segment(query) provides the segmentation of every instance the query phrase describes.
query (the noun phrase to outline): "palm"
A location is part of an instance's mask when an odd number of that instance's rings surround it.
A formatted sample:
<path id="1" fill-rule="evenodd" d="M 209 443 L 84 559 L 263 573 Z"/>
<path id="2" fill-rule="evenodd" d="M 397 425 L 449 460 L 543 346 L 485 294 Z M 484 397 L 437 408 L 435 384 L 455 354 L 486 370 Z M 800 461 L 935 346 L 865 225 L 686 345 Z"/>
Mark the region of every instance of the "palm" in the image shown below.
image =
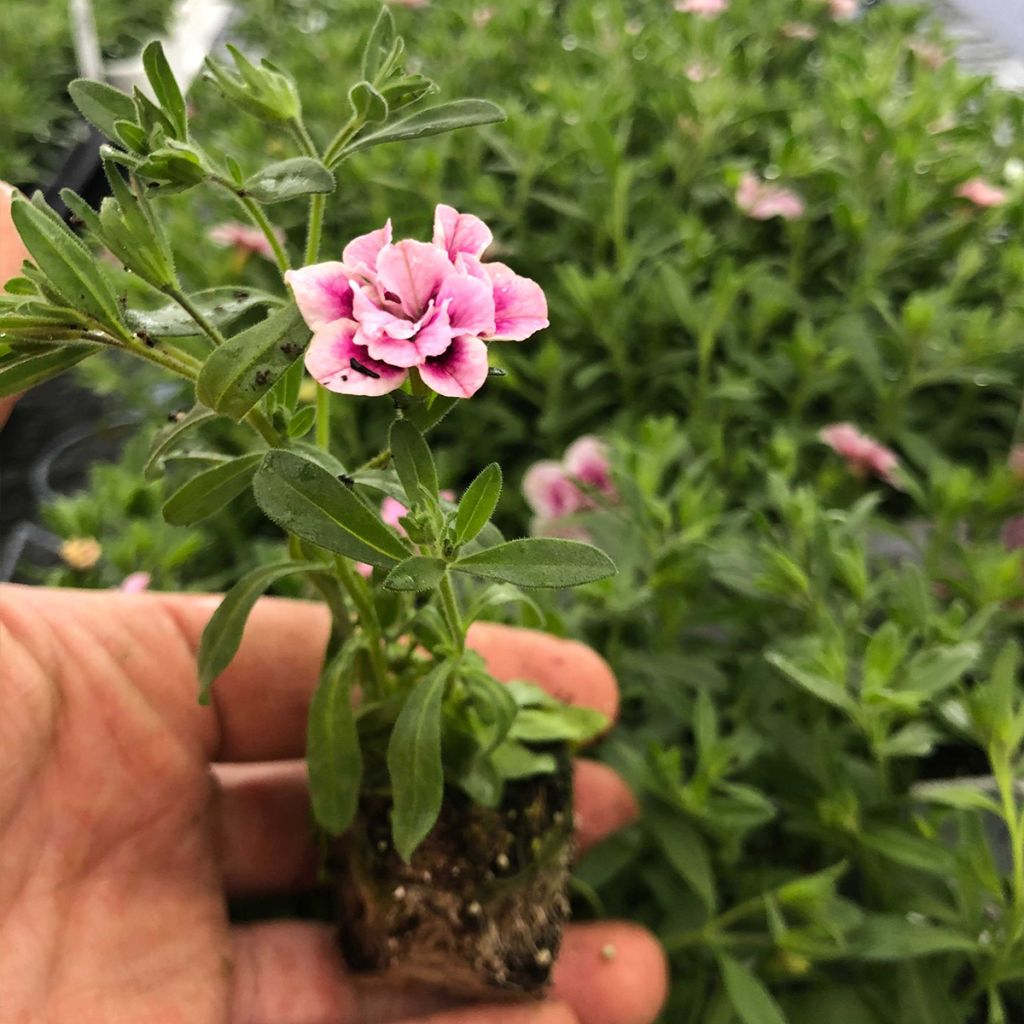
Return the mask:
<path id="1" fill-rule="evenodd" d="M 398 992 L 364 998 L 338 962 L 329 930 L 309 923 L 277 922 L 239 928 L 229 924 L 225 900 L 228 893 L 286 891 L 308 882 L 314 855 L 308 827 L 308 796 L 297 758 L 301 753 L 306 710 L 326 627 L 321 611 L 291 602 L 262 601 L 237 659 L 218 683 L 216 708 L 196 704 L 195 645 L 213 606 L 209 599 L 164 595 L 127 596 L 2 587 L 0 591 L 0 919 L 0 1020 L 24 1024 L 178 1024 L 333 1024 L 390 1019 L 425 1009 Z M 571 931 L 556 982 L 556 994 L 573 1005 L 584 1024 L 639 1024 L 655 1014 L 663 991 L 661 964 L 648 939 L 625 925 L 601 925 Z M 614 712 L 614 683 L 589 652 L 495 627 L 479 635 L 477 643 L 499 676 L 526 675 L 550 685 L 552 675 L 594 688 L 575 695 Z M 586 825 L 581 841 L 596 839 L 632 813 L 627 792 L 607 771 L 593 766 L 579 776 L 578 799 Z M 531 1009 L 474 1009 L 471 1016 L 440 1014 L 436 1024 L 468 1019 L 485 1024 L 547 1019 L 542 1003 Z M 620 950 L 614 964 L 605 964 L 606 984 L 595 984 L 593 959 L 611 939 Z M 552 1006 L 552 1021 L 574 1019 Z"/>

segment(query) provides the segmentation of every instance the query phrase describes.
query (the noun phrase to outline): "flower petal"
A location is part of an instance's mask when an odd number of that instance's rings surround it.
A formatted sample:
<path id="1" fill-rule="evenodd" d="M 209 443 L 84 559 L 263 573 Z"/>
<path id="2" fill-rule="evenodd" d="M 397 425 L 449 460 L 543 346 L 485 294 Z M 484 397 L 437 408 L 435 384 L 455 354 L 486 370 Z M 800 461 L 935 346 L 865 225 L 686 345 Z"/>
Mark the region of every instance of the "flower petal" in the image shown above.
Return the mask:
<path id="1" fill-rule="evenodd" d="M 398 316 L 381 306 L 372 290 L 360 288 L 353 283 L 353 308 L 352 319 L 356 320 L 360 326 L 360 333 L 366 339 L 375 338 L 381 335 L 386 335 L 390 338 L 407 339 L 412 337 L 418 329 L 418 324 L 402 316 Z"/>
<path id="2" fill-rule="evenodd" d="M 336 320 L 351 318 L 353 310 L 353 298 L 350 283 L 351 271 L 342 262 L 330 261 L 285 272 L 284 280 L 292 290 L 297 305 L 308 326 L 314 331 Z"/>
<path id="3" fill-rule="evenodd" d="M 572 477 L 610 497 L 616 496 L 616 490 L 611 480 L 608 444 L 593 435 L 584 435 L 579 438 L 566 450 L 563 461 L 567 473 Z"/>
<path id="4" fill-rule="evenodd" d="M 585 505 L 585 496 L 567 474 L 565 467 L 560 463 L 553 460 L 542 460 L 530 466 L 523 477 L 522 490 L 528 504 L 541 520 L 552 520 L 576 512 Z"/>
<path id="5" fill-rule="evenodd" d="M 305 355 L 305 368 L 324 387 L 334 392 L 354 395 L 373 396 L 386 394 L 401 385 L 407 375 L 407 371 L 372 358 L 363 346 L 356 344 L 354 339 L 357 326 L 352 320 L 338 320 L 316 330 Z M 369 374 L 353 367 L 353 359 Z"/>
<path id="6" fill-rule="evenodd" d="M 462 335 L 454 339 L 443 355 L 427 359 L 418 369 L 424 382 L 436 392 L 447 397 L 468 398 L 480 388 L 486 379 L 488 370 L 487 347 L 483 341 L 468 335 Z"/>
<path id="7" fill-rule="evenodd" d="M 495 330 L 495 304 L 493 290 L 489 280 L 482 280 L 464 274 L 456 273 L 448 276 L 442 283 L 437 295 L 437 304 L 446 306 L 450 324 L 455 334 L 492 335 Z"/>
<path id="8" fill-rule="evenodd" d="M 357 237 L 348 243 L 343 251 L 343 262 L 350 267 L 360 272 L 365 276 L 372 278 L 376 271 L 376 263 L 381 250 L 390 245 L 392 237 L 392 226 L 390 218 L 382 228 Z"/>
<path id="9" fill-rule="evenodd" d="M 481 256 L 493 240 L 493 234 L 483 221 L 473 215 L 460 213 L 450 206 L 439 204 L 435 210 L 433 244 L 446 251 L 450 259 L 455 260 L 457 254 L 465 252 L 477 257 Z"/>
<path id="10" fill-rule="evenodd" d="M 501 340 L 521 341 L 549 325 L 546 299 L 540 286 L 531 279 L 517 275 L 506 265 L 496 262 L 482 264 L 493 284 L 493 296 L 495 308 L 495 327 L 493 338 Z"/>
<path id="11" fill-rule="evenodd" d="M 429 300 L 435 296 L 443 280 L 456 270 L 445 252 L 430 244 L 407 239 L 382 249 L 377 262 L 378 281 L 386 291 L 398 296 L 404 312 L 411 318 L 418 319 L 426 310 Z"/>

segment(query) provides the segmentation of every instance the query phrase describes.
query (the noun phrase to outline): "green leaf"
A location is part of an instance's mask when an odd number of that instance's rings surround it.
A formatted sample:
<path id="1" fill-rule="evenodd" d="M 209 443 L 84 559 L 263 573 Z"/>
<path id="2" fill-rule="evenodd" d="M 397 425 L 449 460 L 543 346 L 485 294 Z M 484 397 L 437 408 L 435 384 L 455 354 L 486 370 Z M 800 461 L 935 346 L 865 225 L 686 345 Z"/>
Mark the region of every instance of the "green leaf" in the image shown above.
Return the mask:
<path id="1" fill-rule="evenodd" d="M 562 741 L 581 743 L 593 739 L 607 728 L 608 720 L 602 713 L 594 709 L 555 702 L 549 706 L 523 708 L 518 712 L 509 734 L 510 738 L 529 743 L 544 743 Z"/>
<path id="2" fill-rule="evenodd" d="M 316 410 L 314 406 L 306 406 L 295 414 L 289 421 L 287 429 L 288 438 L 300 438 L 304 436 L 311 430 L 315 423 L 316 419 Z"/>
<path id="3" fill-rule="evenodd" d="M 928 782 L 912 786 L 911 793 L 914 798 L 925 802 L 937 804 L 959 810 L 982 810 L 998 816 L 1001 812 L 1000 806 L 977 786 L 964 783 Z"/>
<path id="4" fill-rule="evenodd" d="M 644 810 L 643 821 L 652 833 L 666 860 L 684 882 L 697 894 L 708 913 L 713 913 L 717 904 L 713 871 L 707 845 L 703 837 L 681 814 L 659 805 L 651 805 Z"/>
<path id="5" fill-rule="evenodd" d="M 574 541 L 546 538 L 528 538 L 506 542 L 461 558 L 450 566 L 454 570 L 527 587 L 550 588 L 574 586 L 595 581 L 614 574 L 616 570 L 613 562 L 602 551 L 590 545 Z"/>
<path id="6" fill-rule="evenodd" d="M 406 504 L 410 507 L 423 502 L 436 502 L 439 490 L 438 476 L 432 455 L 422 434 L 412 423 L 405 419 L 398 419 L 390 427 L 389 443 L 395 468 L 406 494 Z"/>
<path id="7" fill-rule="evenodd" d="M 37 265 L 68 306 L 92 316 L 102 324 L 119 333 L 120 315 L 116 296 L 100 270 L 92 254 L 44 202 L 41 193 L 36 193 L 31 203 L 16 195 L 10 212 L 20 237 Z"/>
<path id="8" fill-rule="evenodd" d="M 900 960 L 949 952 L 975 952 L 978 947 L 976 940 L 952 929 L 933 925 L 914 916 L 904 917 L 897 915 L 869 914 L 863 924 L 849 939 L 851 951 L 863 960 Z"/>
<path id="9" fill-rule="evenodd" d="M 0 397 L 17 394 L 64 372 L 95 352 L 95 348 L 62 346 L 44 350 L 40 352 L 13 353 L 0 357 Z"/>
<path id="10" fill-rule="evenodd" d="M 534 614 L 538 622 L 543 622 L 545 618 L 543 611 L 533 598 L 518 588 L 510 584 L 495 583 L 488 586 L 481 591 L 473 601 L 466 612 L 466 621 L 470 623 L 475 621 L 490 609 L 510 604 L 522 604 L 527 606 Z"/>
<path id="11" fill-rule="evenodd" d="M 491 463 L 475 478 L 466 490 L 458 506 L 456 522 L 456 544 L 461 545 L 473 539 L 480 532 L 490 519 L 500 497 L 502 486 L 502 475 L 498 463 Z"/>
<path id="12" fill-rule="evenodd" d="M 361 77 L 372 82 L 376 79 L 378 72 L 381 68 L 382 62 L 391 52 L 395 39 L 395 28 L 393 16 L 386 4 L 381 9 L 369 34 L 361 57 Z"/>
<path id="13" fill-rule="evenodd" d="M 144 480 L 151 482 L 163 476 L 163 458 L 173 447 L 183 434 L 216 417 L 216 413 L 202 405 L 197 403 L 190 411 L 157 432 L 153 440 L 143 471 Z"/>
<path id="14" fill-rule="evenodd" d="M 86 79 L 75 79 L 68 85 L 68 92 L 73 103 L 84 117 L 112 141 L 117 141 L 118 134 L 114 124 L 119 120 L 134 122 L 136 115 L 135 107 L 131 97 L 124 92 L 102 82 Z"/>
<path id="15" fill-rule="evenodd" d="M 159 41 L 152 41 L 144 48 L 142 56 L 144 69 L 157 101 L 175 129 L 176 138 L 184 141 L 187 137 L 187 114 L 185 101 Z"/>
<path id="16" fill-rule="evenodd" d="M 314 462 L 284 450 L 272 450 L 266 454 L 254 480 L 254 495 L 261 509 L 282 528 L 316 545 L 357 560 L 388 569 L 406 559 L 412 553 L 398 535 L 388 526 L 344 484 Z"/>
<path id="17" fill-rule="evenodd" d="M 216 512 L 247 489 L 265 453 L 258 452 L 239 457 L 198 474 L 188 481 L 166 500 L 162 509 L 164 518 L 170 525 L 181 526 L 190 525 Z"/>
<path id="18" fill-rule="evenodd" d="M 250 310 L 260 306 L 271 306 L 279 304 L 279 299 L 267 292 L 246 288 L 217 287 L 199 291 L 190 296 L 191 301 L 204 316 L 218 328 L 225 327 Z M 183 337 L 199 335 L 201 330 L 188 312 L 175 302 L 152 310 L 126 310 L 124 315 L 126 323 L 135 331 L 143 331 L 156 337 Z"/>
<path id="19" fill-rule="evenodd" d="M 862 833 L 859 839 L 866 847 L 897 863 L 916 870 L 947 877 L 955 873 L 956 863 L 954 854 L 937 840 L 917 836 L 897 826 L 877 826 Z"/>
<path id="20" fill-rule="evenodd" d="M 349 827 L 356 813 L 363 770 L 363 761 L 352 701 L 356 657 L 361 649 L 361 642 L 349 640 L 323 673 L 310 706 L 307 735 L 307 759 L 311 802 L 316 821 L 331 835 L 340 835 Z"/>
<path id="21" fill-rule="evenodd" d="M 404 560 L 394 567 L 383 581 L 384 587 L 390 590 L 405 592 L 422 592 L 436 588 L 444 576 L 446 564 L 443 559 L 420 555 L 415 555 Z"/>
<path id="22" fill-rule="evenodd" d="M 435 426 L 443 420 L 458 402 L 458 398 L 435 395 L 428 396 L 427 400 L 414 405 L 404 413 L 404 418 L 410 421 L 425 435 Z"/>
<path id="23" fill-rule="evenodd" d="M 747 968 L 731 957 L 720 953 L 719 960 L 725 990 L 730 1002 L 743 1024 L 787 1024 L 781 1009 L 762 982 Z"/>
<path id="24" fill-rule="evenodd" d="M 930 697 L 934 697 L 957 683 L 968 670 L 973 667 L 980 655 L 981 649 L 977 643 L 968 642 L 919 652 L 910 662 L 905 673 L 896 677 L 893 685 L 901 691 L 920 694 Z"/>
<path id="25" fill-rule="evenodd" d="M 446 686 L 451 670 L 449 664 L 440 664 L 413 688 L 397 719 L 388 744 L 387 761 L 393 796 L 392 829 L 396 849 L 404 861 L 408 863 L 417 847 L 433 828 L 439 814 L 443 798 L 444 778 L 441 753 L 441 709 Z"/>
<path id="26" fill-rule="evenodd" d="M 765 654 L 766 660 L 791 680 L 816 697 L 849 713 L 853 713 L 855 709 L 854 702 L 843 686 L 839 683 L 820 675 L 801 668 L 778 652 L 770 651 Z"/>
<path id="27" fill-rule="evenodd" d="M 501 779 L 519 779 L 541 774 L 551 774 L 557 770 L 557 761 L 552 753 L 535 751 L 517 741 L 506 739 L 488 757 Z"/>
<path id="28" fill-rule="evenodd" d="M 322 572 L 326 569 L 321 563 L 286 561 L 259 567 L 245 575 L 227 592 L 210 619 L 202 635 L 197 661 L 200 685 L 199 700 L 201 704 L 209 704 L 211 685 L 232 660 L 240 645 L 245 624 L 257 599 L 276 581 L 289 575 L 302 572 Z"/>
<path id="29" fill-rule="evenodd" d="M 504 121 L 506 116 L 502 109 L 489 101 L 478 99 L 463 99 L 447 102 L 424 109 L 366 135 L 362 135 L 342 150 L 339 160 L 357 152 L 391 142 L 415 139 L 448 132 L 462 128 Z"/>
<path id="30" fill-rule="evenodd" d="M 365 123 L 386 121 L 389 111 L 388 102 L 368 81 L 359 81 L 349 91 L 349 99 L 354 115 Z"/>
<path id="31" fill-rule="evenodd" d="M 203 366 L 197 384 L 197 394 L 200 401 L 208 407 L 237 421 L 242 419 L 306 349 L 311 333 L 294 304 L 290 304 L 273 312 L 263 321 L 232 337 L 209 356 Z"/>
<path id="32" fill-rule="evenodd" d="M 312 194 L 324 194 L 334 192 L 335 180 L 333 173 L 320 161 L 307 156 L 301 156 L 274 163 L 262 169 L 246 181 L 243 189 L 249 197 L 264 205 L 268 205 Z"/>

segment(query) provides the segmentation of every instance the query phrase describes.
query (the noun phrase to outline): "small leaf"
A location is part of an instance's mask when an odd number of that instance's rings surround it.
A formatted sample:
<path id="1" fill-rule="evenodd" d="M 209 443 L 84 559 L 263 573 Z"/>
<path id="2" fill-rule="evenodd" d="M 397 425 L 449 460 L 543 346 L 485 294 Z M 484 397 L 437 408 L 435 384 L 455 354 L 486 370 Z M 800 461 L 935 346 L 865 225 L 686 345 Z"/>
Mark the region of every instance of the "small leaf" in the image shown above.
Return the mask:
<path id="1" fill-rule="evenodd" d="M 524 708 L 518 712 L 509 734 L 509 738 L 529 743 L 544 743 L 562 741 L 583 743 L 599 735 L 608 727 L 608 719 L 600 712 L 594 709 L 571 705 L 565 705 L 556 702 L 549 706 Z"/>
<path id="2" fill-rule="evenodd" d="M 500 777 L 504 779 L 519 779 L 541 774 L 551 774 L 557 770 L 557 760 L 551 753 L 535 751 L 521 743 L 507 739 L 490 753 L 490 760 Z"/>
<path id="3" fill-rule="evenodd" d="M 246 181 L 243 189 L 249 197 L 264 205 L 268 205 L 312 194 L 324 194 L 334 192 L 335 180 L 333 173 L 320 161 L 304 155 L 272 164 L 262 169 Z"/>
<path id="4" fill-rule="evenodd" d="M 117 141 L 118 134 L 114 124 L 119 120 L 130 122 L 134 121 L 136 114 L 134 103 L 129 95 L 105 83 L 87 79 L 76 79 L 69 84 L 68 91 L 73 103 L 84 117 L 112 141 Z"/>
<path id="5" fill-rule="evenodd" d="M 197 522 L 219 510 L 247 489 L 265 453 L 258 452 L 239 457 L 198 474 L 188 481 L 166 500 L 162 509 L 164 518 L 170 525 L 183 526 Z"/>
<path id="6" fill-rule="evenodd" d="M 736 960 L 721 953 L 719 959 L 725 991 L 730 1002 L 743 1024 L 787 1024 L 781 1009 L 762 982 L 750 971 Z"/>
<path id="7" fill-rule="evenodd" d="M 283 529 L 311 543 L 354 559 L 389 569 L 412 553 L 398 535 L 385 524 L 345 485 L 316 463 L 287 451 L 273 450 L 266 454 L 254 480 L 254 495 L 261 509 Z"/>
<path id="8" fill-rule="evenodd" d="M 901 691 L 933 697 L 959 682 L 965 673 L 974 666 L 981 653 L 980 644 L 968 642 L 919 652 L 910 662 L 903 674 L 898 674 L 892 684 Z"/>
<path id="9" fill-rule="evenodd" d="M 927 839 L 895 826 L 877 826 L 862 833 L 859 839 L 866 847 L 897 863 L 920 871 L 945 877 L 953 875 L 956 868 L 955 856 L 949 849 L 933 840 Z"/>
<path id="10" fill-rule="evenodd" d="M 227 593 L 211 617 L 202 635 L 197 661 L 200 685 L 199 700 L 201 704 L 209 704 L 211 684 L 226 668 L 238 650 L 246 621 L 257 599 L 276 581 L 289 575 L 302 572 L 323 572 L 325 567 L 319 563 L 287 561 L 259 567 L 242 577 Z"/>
<path id="11" fill-rule="evenodd" d="M 375 81 L 383 59 L 391 52 L 395 39 L 395 27 L 392 13 L 387 6 L 382 6 L 368 37 L 361 57 L 361 77 L 370 81 Z"/>
<path id="12" fill-rule="evenodd" d="M 527 587 L 550 588 L 574 586 L 595 581 L 614 574 L 616 570 L 613 562 L 602 551 L 590 545 L 574 541 L 546 538 L 528 538 L 506 542 L 461 558 L 450 566 L 454 570 Z"/>
<path id="13" fill-rule="evenodd" d="M 316 410 L 314 406 L 306 406 L 295 414 L 288 423 L 287 432 L 289 438 L 300 438 L 304 436 L 311 430 L 315 423 L 316 417 Z"/>
<path id="14" fill-rule="evenodd" d="M 432 394 L 426 401 L 418 403 L 404 413 L 404 418 L 410 421 L 425 435 L 435 426 L 443 420 L 458 402 L 458 398 L 449 397 Z"/>
<path id="15" fill-rule="evenodd" d="M 402 561 L 391 570 L 383 582 L 384 587 L 390 590 L 405 592 L 420 592 L 435 589 L 444 577 L 446 565 L 443 559 L 420 555 L 415 555 Z"/>
<path id="16" fill-rule="evenodd" d="M 64 372 L 95 352 L 95 348 L 62 346 L 55 348 L 49 348 L 39 352 L 13 353 L 0 357 L 0 397 L 17 394 Z"/>
<path id="17" fill-rule="evenodd" d="M 510 604 L 522 604 L 527 606 L 534 614 L 538 622 L 543 622 L 545 618 L 544 613 L 534 599 L 523 591 L 511 584 L 496 583 L 490 585 L 483 589 L 471 604 L 466 613 L 466 621 L 470 623 L 478 619 L 491 608 L 495 608 Z"/>
<path id="18" fill-rule="evenodd" d="M 209 356 L 203 366 L 197 384 L 197 394 L 200 401 L 208 407 L 239 422 L 259 400 L 302 354 L 308 344 L 311 333 L 294 304 L 290 304 L 273 312 L 263 321 L 232 337 Z"/>
<path id="19" fill-rule="evenodd" d="M 223 328 L 236 320 L 245 313 L 259 306 L 271 306 L 279 304 L 279 299 L 267 292 L 246 288 L 219 287 L 200 291 L 190 295 L 191 303 L 216 327 Z M 201 330 L 191 316 L 176 302 L 151 310 L 125 310 L 125 322 L 135 331 L 143 331 L 156 337 L 186 337 L 200 334 Z"/>
<path id="20" fill-rule="evenodd" d="M 998 816 L 1002 811 L 997 803 L 977 786 L 961 783 L 930 782 L 916 784 L 911 790 L 913 797 L 919 800 L 961 810 L 982 810 Z"/>
<path id="21" fill-rule="evenodd" d="M 354 114 L 365 123 L 380 122 L 386 120 L 389 111 L 388 104 L 384 97 L 367 81 L 359 81 L 349 91 L 349 100 Z"/>
<path id="22" fill-rule="evenodd" d="M 708 913 L 713 913 L 716 906 L 716 898 L 713 872 L 706 842 L 699 832 L 679 813 L 657 804 L 645 809 L 643 820 L 660 846 L 666 860 L 684 882 L 697 894 Z"/>
<path id="23" fill-rule="evenodd" d="M 187 114 L 185 101 L 159 41 L 152 41 L 144 48 L 142 56 L 144 69 L 155 96 L 163 111 L 175 128 L 176 138 L 184 141 L 187 137 Z"/>
<path id="24" fill-rule="evenodd" d="M 387 761 L 393 796 L 392 829 L 396 849 L 404 861 L 408 863 L 417 847 L 433 828 L 439 814 L 443 798 L 444 778 L 441 754 L 441 707 L 450 671 L 450 665 L 442 664 L 435 668 L 413 688 L 397 719 L 388 744 Z"/>
<path id="25" fill-rule="evenodd" d="M 310 707 L 307 734 L 307 760 L 311 802 L 316 821 L 331 835 L 340 835 L 349 827 L 356 813 L 363 770 L 363 760 L 352 702 L 352 688 L 355 681 L 355 659 L 361 648 L 360 642 L 349 640 L 323 673 Z"/>
<path id="26" fill-rule="evenodd" d="M 458 506 L 456 522 L 456 544 L 461 545 L 473 539 L 480 532 L 490 519 L 500 497 L 502 485 L 502 475 L 498 463 L 491 463 L 475 478 L 466 490 Z"/>
<path id="27" fill-rule="evenodd" d="M 424 109 L 368 134 L 359 137 L 341 152 L 339 160 L 352 154 L 379 145 L 397 141 L 415 139 L 448 132 L 467 127 L 502 122 L 506 116 L 503 110 L 489 101 L 478 99 L 462 99 L 448 102 Z"/>
<path id="28" fill-rule="evenodd" d="M 911 958 L 949 952 L 976 952 L 979 944 L 972 938 L 950 928 L 935 926 L 926 921 L 894 915 L 869 914 L 859 929 L 848 938 L 852 952 L 863 960 L 888 960 L 901 961 Z"/>
<path id="29" fill-rule="evenodd" d="M 197 403 L 188 413 L 160 430 L 155 434 L 143 471 L 144 480 L 151 482 L 163 476 L 163 458 L 173 447 L 183 434 L 216 417 L 216 413 L 202 405 Z"/>
<path id="30" fill-rule="evenodd" d="M 854 702 L 843 686 L 839 683 L 820 675 L 801 668 L 778 652 L 770 651 L 765 654 L 766 660 L 791 680 L 816 697 L 849 713 L 855 710 Z"/>
<path id="31" fill-rule="evenodd" d="M 389 443 L 396 470 L 406 495 L 406 503 L 410 508 L 419 503 L 436 501 L 439 489 L 438 476 L 432 455 L 422 434 L 412 423 L 405 419 L 398 419 L 390 427 Z"/>

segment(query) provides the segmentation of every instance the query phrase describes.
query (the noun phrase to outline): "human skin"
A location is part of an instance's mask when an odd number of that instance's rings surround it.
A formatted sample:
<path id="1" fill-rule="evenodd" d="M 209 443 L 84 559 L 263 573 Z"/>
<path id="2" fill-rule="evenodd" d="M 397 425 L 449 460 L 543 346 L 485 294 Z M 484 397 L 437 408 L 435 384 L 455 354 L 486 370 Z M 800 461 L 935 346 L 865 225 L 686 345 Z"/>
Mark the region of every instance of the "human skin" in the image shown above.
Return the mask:
<path id="1" fill-rule="evenodd" d="M 29 256 L 14 227 L 10 213 L 14 190 L 6 183 L 0 180 L 0 284 L 19 274 L 22 261 Z M 16 397 L 0 397 L 0 429 L 4 425 L 17 399 Z"/>
<path id="2" fill-rule="evenodd" d="M 236 659 L 215 685 L 212 706 L 198 705 L 195 654 L 202 630 L 219 598 L 196 595 L 75 591 L 0 585 L 0 982 L 0 1019 L 6 1024 L 364 1024 L 396 1020 L 453 1024 L 647 1024 L 659 1011 L 667 984 L 663 957 L 654 939 L 636 926 L 611 921 L 569 927 L 549 999 L 527 1005 L 453 1008 L 423 994 L 366 983 L 346 973 L 328 926 L 296 920 L 232 926 L 227 914 L 227 896 L 295 892 L 313 884 L 316 860 L 302 757 L 307 711 L 330 624 L 322 606 L 266 597 L 256 605 Z M 499 679 L 530 678 L 562 698 L 615 715 L 616 683 L 606 664 L 588 647 L 530 631 L 478 623 L 469 638 Z M 600 764 L 581 761 L 576 769 L 579 842 L 584 848 L 634 818 L 636 805 L 624 782 Z"/>

